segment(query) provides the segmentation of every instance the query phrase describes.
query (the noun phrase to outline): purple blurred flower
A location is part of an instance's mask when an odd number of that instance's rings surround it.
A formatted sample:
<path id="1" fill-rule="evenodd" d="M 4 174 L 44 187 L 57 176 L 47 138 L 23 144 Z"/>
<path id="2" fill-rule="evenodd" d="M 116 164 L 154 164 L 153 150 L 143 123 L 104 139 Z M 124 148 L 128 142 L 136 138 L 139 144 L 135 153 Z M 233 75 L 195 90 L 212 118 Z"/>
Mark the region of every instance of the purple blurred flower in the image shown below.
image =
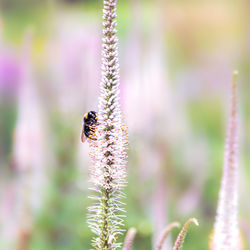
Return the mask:
<path id="1" fill-rule="evenodd" d="M 15 94 L 18 90 L 20 82 L 20 66 L 17 58 L 11 53 L 7 51 L 3 50 L 3 48 L 1 48 L 0 59 L 0 92 L 11 93 Z"/>

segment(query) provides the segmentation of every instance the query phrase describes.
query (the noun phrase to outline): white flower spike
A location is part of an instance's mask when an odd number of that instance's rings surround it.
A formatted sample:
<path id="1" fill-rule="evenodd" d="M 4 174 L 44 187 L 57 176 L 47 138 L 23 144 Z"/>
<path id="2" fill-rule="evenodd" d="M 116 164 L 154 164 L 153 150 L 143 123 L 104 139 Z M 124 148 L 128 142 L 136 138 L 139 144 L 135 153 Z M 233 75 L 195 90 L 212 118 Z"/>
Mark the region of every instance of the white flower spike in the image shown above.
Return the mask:
<path id="1" fill-rule="evenodd" d="M 91 170 L 91 182 L 95 185 L 91 189 L 95 191 L 97 195 L 89 197 L 96 202 L 89 208 L 88 223 L 91 229 L 96 235 L 92 243 L 95 249 L 115 249 L 121 246 L 121 243 L 117 243 L 117 236 L 123 232 L 122 228 L 123 224 L 124 211 L 123 204 L 119 199 L 125 197 L 121 190 L 126 186 L 127 143 L 127 128 L 123 124 L 120 107 L 119 98 L 119 72 L 118 51 L 116 31 L 116 0 L 104 0 L 103 14 L 102 65 L 102 79 L 100 85 L 101 92 L 99 100 L 98 125 L 95 131 L 95 140 L 88 139 L 91 148 L 90 155 L 93 161 L 93 166 Z"/>

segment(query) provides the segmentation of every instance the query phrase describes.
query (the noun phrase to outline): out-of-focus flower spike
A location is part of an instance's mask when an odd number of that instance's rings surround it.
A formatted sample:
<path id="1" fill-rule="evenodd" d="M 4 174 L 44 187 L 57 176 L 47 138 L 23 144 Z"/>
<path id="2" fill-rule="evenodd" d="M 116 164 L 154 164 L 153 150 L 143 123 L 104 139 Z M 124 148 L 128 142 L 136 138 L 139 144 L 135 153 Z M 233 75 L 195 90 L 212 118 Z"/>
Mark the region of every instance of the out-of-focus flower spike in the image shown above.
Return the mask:
<path id="1" fill-rule="evenodd" d="M 161 250 L 163 246 L 164 242 L 171 231 L 176 227 L 180 227 L 180 224 L 178 222 L 174 222 L 170 224 L 166 226 L 166 227 L 162 232 L 156 245 L 155 250 Z"/>
<path id="2" fill-rule="evenodd" d="M 213 250 L 237 250 L 242 249 L 242 247 L 238 225 L 238 124 L 237 93 L 237 82 L 236 80 L 238 73 L 236 70 L 233 74 L 233 78 L 231 92 L 231 96 L 229 116 L 227 125 L 228 127 L 225 150 L 223 171 L 217 209 L 216 221 L 215 222 L 213 235 L 210 244 L 210 248 Z"/>
<path id="3" fill-rule="evenodd" d="M 193 223 L 197 226 L 199 226 L 199 224 L 197 220 L 198 219 L 192 218 L 190 218 L 184 225 L 176 240 L 173 250 L 177 250 L 181 249 L 182 246 L 186 235 L 187 233 L 187 231 L 191 223 Z"/>
<path id="4" fill-rule="evenodd" d="M 127 233 L 125 238 L 123 250 L 131 250 L 132 245 L 137 231 L 135 228 L 130 228 Z"/>
<path id="5" fill-rule="evenodd" d="M 21 86 L 19 94 L 18 107 L 18 115 L 14 138 L 13 147 L 16 168 L 18 172 L 18 178 L 16 182 L 18 192 L 17 197 L 18 197 L 17 206 L 18 220 L 17 225 L 19 233 L 18 242 L 20 249 L 28 249 L 29 237 L 32 229 L 33 219 L 41 207 L 43 199 L 43 188 L 46 182 L 45 167 L 45 140 L 45 131 L 42 108 L 39 101 L 39 97 L 36 89 L 35 82 L 32 75 L 31 56 L 31 52 L 33 36 L 33 32 L 30 28 L 25 34 L 22 52 L 22 72 Z"/>
<path id="6" fill-rule="evenodd" d="M 119 199 L 124 197 L 122 190 L 126 184 L 126 178 L 127 150 L 128 145 L 127 140 L 127 129 L 123 122 L 120 108 L 119 97 L 119 74 L 118 47 L 116 33 L 116 8 L 117 0 L 104 0 L 103 15 L 103 30 L 102 63 L 102 79 L 100 85 L 100 91 L 98 117 L 98 125 L 95 132 L 95 140 L 88 139 L 90 147 L 90 156 L 94 163 L 91 171 L 91 175 L 90 179 L 97 193 L 95 197 L 96 202 L 95 205 L 89 208 L 88 223 L 90 228 L 97 236 L 93 238 L 92 245 L 97 249 L 103 250 L 106 249 L 114 249 L 121 247 L 121 243 L 117 243 L 118 235 L 123 233 L 123 217 L 122 213 L 124 213 L 123 204 Z"/>

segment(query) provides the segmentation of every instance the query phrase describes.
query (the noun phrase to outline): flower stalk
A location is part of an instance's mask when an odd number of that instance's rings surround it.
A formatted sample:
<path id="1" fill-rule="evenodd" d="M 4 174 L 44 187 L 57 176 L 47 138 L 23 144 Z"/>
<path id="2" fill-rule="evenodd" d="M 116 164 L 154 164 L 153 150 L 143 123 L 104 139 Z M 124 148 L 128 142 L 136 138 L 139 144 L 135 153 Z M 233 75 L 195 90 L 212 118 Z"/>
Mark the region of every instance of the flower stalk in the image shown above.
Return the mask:
<path id="1" fill-rule="evenodd" d="M 94 205 L 89 208 L 88 223 L 91 229 L 96 235 L 91 244 L 97 249 L 115 249 L 122 244 L 117 242 L 118 235 L 122 233 L 123 220 L 125 209 L 121 206 L 125 205 L 119 199 L 124 197 L 122 190 L 126 184 L 127 140 L 126 126 L 123 125 L 119 101 L 119 73 L 118 50 L 118 40 L 116 36 L 116 6 L 117 0 L 104 0 L 103 13 L 102 75 L 100 86 L 100 92 L 98 116 L 98 124 L 94 136 L 96 140 L 88 139 L 90 146 L 90 155 L 94 163 L 91 172 L 91 181 L 94 185 L 93 189 L 97 195 L 89 196 L 95 201 Z"/>
<path id="2" fill-rule="evenodd" d="M 238 142 L 237 144 L 238 136 L 238 122 L 237 115 L 238 117 L 237 102 L 237 95 L 236 91 L 237 89 L 236 78 L 238 73 L 234 71 L 233 76 L 232 90 L 232 95 L 230 103 L 230 110 L 228 124 L 228 128 L 225 151 L 223 172 L 218 202 L 217 213 L 211 245 L 211 250 L 237 250 L 242 249 L 240 241 L 239 231 L 238 224 Z"/>
<path id="3" fill-rule="evenodd" d="M 124 242 L 123 250 L 131 250 L 137 230 L 136 229 L 132 227 L 132 228 L 129 229 L 126 235 Z"/>
<path id="4" fill-rule="evenodd" d="M 178 222 L 174 222 L 170 224 L 166 226 L 166 227 L 162 232 L 160 236 L 156 246 L 155 249 L 156 250 L 162 250 L 163 248 L 164 242 L 168 236 L 171 231 L 176 227 L 180 227 L 180 224 Z"/>
<path id="5" fill-rule="evenodd" d="M 199 224 L 196 218 L 190 218 L 184 225 L 178 236 L 174 245 L 173 250 L 180 250 L 182 246 L 186 235 L 189 227 L 191 223 L 193 223 L 197 226 L 199 226 Z"/>

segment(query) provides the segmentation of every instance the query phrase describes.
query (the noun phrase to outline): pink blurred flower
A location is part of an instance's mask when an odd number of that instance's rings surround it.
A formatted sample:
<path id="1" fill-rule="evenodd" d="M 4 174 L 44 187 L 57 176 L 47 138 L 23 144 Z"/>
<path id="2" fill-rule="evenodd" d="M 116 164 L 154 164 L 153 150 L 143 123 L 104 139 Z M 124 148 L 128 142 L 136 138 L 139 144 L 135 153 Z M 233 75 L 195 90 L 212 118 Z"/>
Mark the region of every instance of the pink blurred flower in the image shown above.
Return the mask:
<path id="1" fill-rule="evenodd" d="M 15 183 L 16 187 L 16 200 L 15 204 L 16 208 L 16 227 L 18 231 L 17 239 L 12 239 L 18 241 L 19 247 L 24 244 L 26 245 L 30 235 L 34 218 L 41 207 L 43 199 L 43 188 L 46 182 L 45 167 L 45 143 L 44 139 L 45 135 L 45 131 L 42 110 L 34 80 L 32 76 L 32 70 L 30 54 L 31 53 L 32 35 L 30 30 L 25 36 L 24 45 L 22 56 L 21 87 L 19 92 L 18 105 L 18 113 L 17 122 L 15 130 L 13 150 L 16 168 L 18 175 L 17 179 Z"/>
<path id="2" fill-rule="evenodd" d="M 238 223 L 238 145 L 237 141 L 238 137 L 238 118 L 237 120 L 238 112 L 237 106 L 236 83 L 236 73 L 234 73 L 234 78 L 232 86 L 232 95 L 230 111 L 229 116 L 228 127 L 228 131 L 226 143 L 224 163 L 221 185 L 217 210 L 217 214 L 215 223 L 214 228 L 214 232 L 211 245 L 213 250 L 237 250 L 242 249 L 240 238 Z"/>
<path id="3" fill-rule="evenodd" d="M 97 106 L 97 101 L 95 97 L 98 90 L 98 83 L 101 75 L 96 70 L 100 65 L 100 57 L 97 48 L 101 47 L 99 30 L 94 22 L 89 23 L 84 18 L 82 11 L 78 15 L 75 11 L 73 16 L 67 12 L 63 12 L 55 18 L 55 32 L 49 44 L 48 51 L 48 56 L 49 60 L 48 71 L 50 72 L 52 80 L 49 87 L 54 94 L 53 102 L 55 102 L 59 109 L 64 113 L 72 115 L 72 112 L 81 113 L 89 109 L 88 106 Z"/>

